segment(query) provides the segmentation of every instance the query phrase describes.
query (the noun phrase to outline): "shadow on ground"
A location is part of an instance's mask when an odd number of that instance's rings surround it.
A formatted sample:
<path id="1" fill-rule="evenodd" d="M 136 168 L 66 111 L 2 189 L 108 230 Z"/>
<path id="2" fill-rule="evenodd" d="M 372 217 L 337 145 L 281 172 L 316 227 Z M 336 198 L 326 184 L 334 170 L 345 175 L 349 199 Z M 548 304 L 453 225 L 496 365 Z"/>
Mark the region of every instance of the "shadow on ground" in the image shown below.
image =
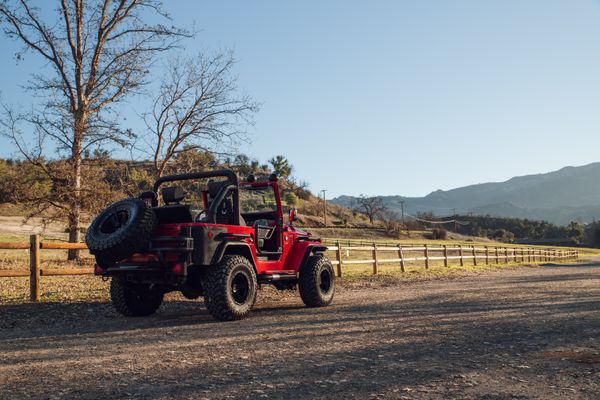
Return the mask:
<path id="1" fill-rule="evenodd" d="M 593 357 L 566 358 L 559 355 L 586 349 L 588 355 L 599 349 L 597 339 L 600 335 L 600 267 L 576 265 L 530 269 L 448 282 L 434 282 L 416 286 L 347 291 L 331 308 L 305 309 L 298 300 L 260 303 L 250 319 L 228 323 L 214 322 L 200 302 L 168 302 L 156 316 L 132 319 L 118 316 L 107 303 L 0 305 L 0 320 L 15 323 L 0 330 L 1 360 L 9 377 L 0 386 L 16 397 L 43 396 L 45 387 L 22 384 L 29 378 L 19 370 L 27 366 L 27 374 L 39 374 L 55 381 L 66 398 L 199 398 L 364 398 L 381 396 L 387 398 L 482 398 L 491 399 L 528 398 L 592 398 L 600 389 L 597 378 L 600 368 Z M 93 374 L 94 379 L 73 379 L 82 374 Z"/>

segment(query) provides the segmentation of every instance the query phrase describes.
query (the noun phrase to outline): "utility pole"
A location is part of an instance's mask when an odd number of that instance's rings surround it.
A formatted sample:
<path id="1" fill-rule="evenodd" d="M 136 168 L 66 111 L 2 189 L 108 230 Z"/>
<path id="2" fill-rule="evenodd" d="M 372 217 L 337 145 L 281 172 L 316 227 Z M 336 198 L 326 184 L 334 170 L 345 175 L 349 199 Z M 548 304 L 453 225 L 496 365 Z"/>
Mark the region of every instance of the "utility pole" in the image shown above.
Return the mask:
<path id="1" fill-rule="evenodd" d="M 403 227 L 406 231 L 408 236 L 410 237 L 410 233 L 405 221 L 405 217 L 404 206 L 405 201 L 403 200 L 400 201 L 401 207 L 401 211 L 402 225 Z"/>
<path id="2" fill-rule="evenodd" d="M 327 220 L 326 215 L 327 217 L 326 200 L 326 193 L 327 189 L 322 189 L 321 191 L 323 194 L 323 208 L 324 216 L 323 214 L 324 220 L 324 226 L 327 227 Z"/>
<path id="3" fill-rule="evenodd" d="M 454 230 L 457 234 L 458 233 L 457 224 L 457 208 L 452 208 L 453 212 L 454 226 Z"/>

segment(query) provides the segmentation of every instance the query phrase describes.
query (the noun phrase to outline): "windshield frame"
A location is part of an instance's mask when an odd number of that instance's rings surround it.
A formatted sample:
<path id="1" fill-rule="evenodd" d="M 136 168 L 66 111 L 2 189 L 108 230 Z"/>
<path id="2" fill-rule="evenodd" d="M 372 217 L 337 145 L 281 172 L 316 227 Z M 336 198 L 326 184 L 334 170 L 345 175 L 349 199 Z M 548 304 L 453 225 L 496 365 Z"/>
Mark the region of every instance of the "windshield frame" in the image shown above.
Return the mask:
<path id="1" fill-rule="evenodd" d="M 261 181 L 263 182 L 242 182 L 239 184 L 240 200 L 240 210 L 241 214 L 251 215 L 266 214 L 271 213 L 282 219 L 283 217 L 281 200 L 279 194 L 279 188 L 277 182 L 270 181 L 268 182 Z M 250 191 L 253 189 L 257 190 L 261 188 L 267 188 L 270 187 L 273 192 L 276 204 L 276 209 L 267 211 L 242 212 L 242 193 L 247 190 Z"/>

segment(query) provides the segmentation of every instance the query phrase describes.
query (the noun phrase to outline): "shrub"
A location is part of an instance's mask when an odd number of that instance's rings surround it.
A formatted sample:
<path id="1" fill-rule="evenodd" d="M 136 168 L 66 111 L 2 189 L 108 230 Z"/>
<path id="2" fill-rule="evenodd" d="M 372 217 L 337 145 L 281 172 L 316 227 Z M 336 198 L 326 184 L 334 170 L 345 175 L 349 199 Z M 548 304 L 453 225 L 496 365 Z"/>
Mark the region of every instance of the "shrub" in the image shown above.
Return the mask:
<path id="1" fill-rule="evenodd" d="M 443 228 L 434 228 L 430 233 L 426 235 L 426 238 L 434 240 L 444 240 L 447 238 L 448 232 Z"/>
<path id="2" fill-rule="evenodd" d="M 440 240 L 444 240 L 447 238 L 448 234 L 447 230 L 446 230 L 443 228 L 434 228 L 432 232 L 433 239 Z"/>
<path id="3" fill-rule="evenodd" d="M 299 200 L 298 196 L 293 192 L 289 191 L 291 192 L 287 192 L 285 195 L 284 201 L 290 206 L 294 207 L 298 205 Z"/>

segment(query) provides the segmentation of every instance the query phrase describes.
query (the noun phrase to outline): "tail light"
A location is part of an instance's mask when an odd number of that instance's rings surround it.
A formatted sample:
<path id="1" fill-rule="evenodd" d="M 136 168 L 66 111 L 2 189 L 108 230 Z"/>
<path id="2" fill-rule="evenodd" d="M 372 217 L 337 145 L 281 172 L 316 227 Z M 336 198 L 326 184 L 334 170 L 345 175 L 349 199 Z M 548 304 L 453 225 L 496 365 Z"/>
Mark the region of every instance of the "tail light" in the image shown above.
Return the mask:
<path id="1" fill-rule="evenodd" d="M 177 275 L 183 274 L 182 273 L 183 269 L 181 264 L 179 263 L 177 263 L 173 266 L 172 271 L 173 273 Z"/>

